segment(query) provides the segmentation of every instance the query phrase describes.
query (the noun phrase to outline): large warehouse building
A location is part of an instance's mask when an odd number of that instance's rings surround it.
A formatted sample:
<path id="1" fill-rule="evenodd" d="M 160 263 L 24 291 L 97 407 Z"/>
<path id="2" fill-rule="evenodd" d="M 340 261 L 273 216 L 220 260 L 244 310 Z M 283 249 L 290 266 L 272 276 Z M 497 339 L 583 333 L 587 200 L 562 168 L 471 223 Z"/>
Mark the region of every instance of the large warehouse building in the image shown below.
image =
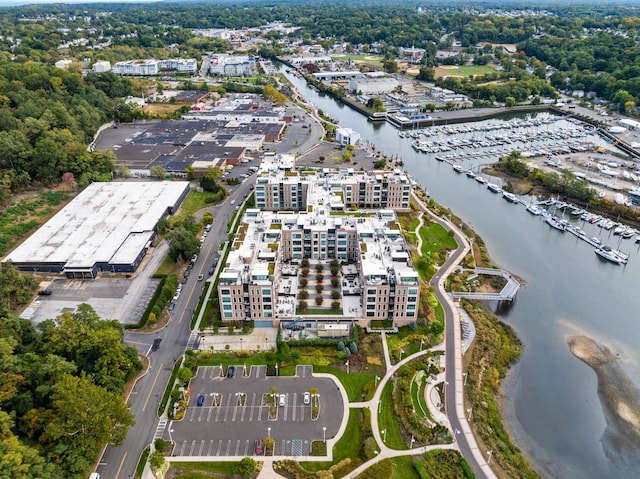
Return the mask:
<path id="1" fill-rule="evenodd" d="M 4 261 L 12 261 L 17 268 L 24 271 L 64 273 L 68 278 L 95 278 L 100 271 L 119 272 L 135 272 L 155 236 L 157 221 L 175 212 L 189 191 L 189 184 L 185 182 L 112 182 L 108 183 L 93 183 L 5 258 Z"/>

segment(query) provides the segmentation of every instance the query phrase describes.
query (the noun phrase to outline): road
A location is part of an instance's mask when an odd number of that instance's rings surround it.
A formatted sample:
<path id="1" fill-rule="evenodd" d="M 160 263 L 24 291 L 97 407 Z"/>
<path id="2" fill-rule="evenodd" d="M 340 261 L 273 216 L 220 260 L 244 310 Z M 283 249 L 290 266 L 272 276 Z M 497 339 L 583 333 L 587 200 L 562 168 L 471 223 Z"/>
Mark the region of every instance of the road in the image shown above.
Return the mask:
<path id="1" fill-rule="evenodd" d="M 214 223 L 203 244 L 197 260 L 166 327 L 158 332 L 146 334 L 134 332 L 125 332 L 125 343 L 135 347 L 141 353 L 147 355 L 150 361 L 149 371 L 137 382 L 129 397 L 130 409 L 135 417 L 136 424 L 129 431 L 123 444 L 118 447 L 106 447 L 97 470 L 102 479 L 127 479 L 134 473 L 143 449 L 151 443 L 159 421 L 157 409 L 169 379 L 176 360 L 183 355 L 191 332 L 190 327 L 191 318 L 204 288 L 209 283 L 196 281 L 197 275 L 202 274 L 207 278 L 213 257 L 218 255 L 219 246 L 228 239 L 226 226 L 237 205 L 241 204 L 245 195 L 249 194 L 253 182 L 251 177 L 239 185 L 232 187 L 230 196 L 222 204 L 206 208 L 214 214 Z M 235 200 L 235 204 L 231 205 L 231 200 Z"/>

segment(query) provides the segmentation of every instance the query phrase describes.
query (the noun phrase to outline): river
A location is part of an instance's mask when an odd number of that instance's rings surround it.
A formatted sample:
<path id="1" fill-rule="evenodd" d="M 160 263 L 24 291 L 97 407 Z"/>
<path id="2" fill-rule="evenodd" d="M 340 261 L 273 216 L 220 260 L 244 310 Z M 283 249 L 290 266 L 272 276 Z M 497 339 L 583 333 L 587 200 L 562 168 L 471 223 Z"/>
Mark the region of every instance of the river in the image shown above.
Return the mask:
<path id="1" fill-rule="evenodd" d="M 636 326 L 640 304 L 637 288 L 640 283 L 640 254 L 633 240 L 626 240 L 622 249 L 631 253 L 629 264 L 624 267 L 602 261 L 594 253 L 592 248 L 569 233 L 561 233 L 547 226 L 540 218 L 528 214 L 523 206 L 510 204 L 463 174 L 454 173 L 450 165 L 414 151 L 409 138 L 399 138 L 397 129 L 385 122 L 372 123 L 359 113 L 307 86 L 303 80 L 289 73 L 285 74 L 303 96 L 345 126 L 353 129 L 387 155 L 403 158 L 405 170 L 441 204 L 449 208 L 483 238 L 494 262 L 523 279 L 525 283 L 513 304 L 497 314 L 514 327 L 524 344 L 521 360 L 511 371 L 503 387 L 503 416 L 515 441 L 527 455 L 535 469 L 544 477 L 569 479 L 578 478 L 637 478 L 640 470 L 640 458 L 636 448 L 622 453 L 606 436 L 607 420 L 598 395 L 596 374 L 571 354 L 566 343 L 567 335 L 583 334 L 606 345 L 617 355 L 623 368 L 632 379 L 640 378 L 640 328 Z M 590 236 L 609 234 L 587 224 L 583 226 Z"/>

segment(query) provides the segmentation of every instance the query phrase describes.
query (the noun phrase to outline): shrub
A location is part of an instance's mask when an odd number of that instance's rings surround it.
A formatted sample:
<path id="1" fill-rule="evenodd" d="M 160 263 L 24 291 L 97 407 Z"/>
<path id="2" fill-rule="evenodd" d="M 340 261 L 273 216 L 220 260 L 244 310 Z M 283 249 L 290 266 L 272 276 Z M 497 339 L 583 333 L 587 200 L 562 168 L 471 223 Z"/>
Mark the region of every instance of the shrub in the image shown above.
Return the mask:
<path id="1" fill-rule="evenodd" d="M 317 274 L 315 277 L 316 281 L 321 282 L 323 281 L 324 276 L 321 274 Z"/>
<path id="2" fill-rule="evenodd" d="M 353 352 L 353 354 L 357 353 L 358 349 L 357 344 L 355 342 L 351 342 L 349 348 L 352 354 Z"/>
<path id="3" fill-rule="evenodd" d="M 318 272 L 322 272 L 324 268 L 323 264 L 322 263 L 318 263 L 316 266 L 316 271 Z"/>
<path id="4" fill-rule="evenodd" d="M 331 304 L 331 306 L 332 310 L 337 311 L 340 309 L 340 302 L 338 301 L 333 301 Z"/>
<path id="5" fill-rule="evenodd" d="M 307 268 L 303 268 L 301 272 L 301 274 L 303 277 L 307 277 L 309 273 L 309 269 Z"/>
<path id="6" fill-rule="evenodd" d="M 324 290 L 324 286 L 321 284 L 317 284 L 315 290 L 316 288 L 316 292 L 319 293 L 323 291 Z"/>
<path id="7" fill-rule="evenodd" d="M 338 291 L 335 291 L 335 290 L 331 292 L 331 298 L 335 300 L 336 300 L 340 299 L 341 295 L 342 294 Z"/>
<path id="8" fill-rule="evenodd" d="M 237 470 L 240 475 L 244 477 L 249 477 L 256 471 L 257 465 L 256 461 L 249 457 L 244 457 L 238 464 Z"/>
<path id="9" fill-rule="evenodd" d="M 338 287 L 340 284 L 340 280 L 337 278 L 332 278 L 331 281 L 331 285 L 334 287 Z"/>
<path id="10" fill-rule="evenodd" d="M 345 358 L 349 358 L 351 356 L 351 352 L 348 348 L 344 348 L 343 353 Z"/>
<path id="11" fill-rule="evenodd" d="M 300 278 L 299 285 L 300 287 L 305 288 L 308 284 L 308 280 L 306 278 L 302 278 L 301 280 Z"/>
<path id="12" fill-rule="evenodd" d="M 316 305 L 320 306 L 323 302 L 323 297 L 321 295 L 317 295 L 319 296 L 316 296 L 315 301 Z"/>
<path id="13" fill-rule="evenodd" d="M 416 331 L 418 328 L 418 326 L 416 322 L 414 321 L 409 324 L 408 327 L 411 331 Z"/>
<path id="14" fill-rule="evenodd" d="M 337 349 L 340 351 L 344 350 L 345 349 L 345 345 L 343 341 L 341 340 L 340 340 L 337 345 Z"/>
<path id="15" fill-rule="evenodd" d="M 299 298 L 303 300 L 308 298 L 309 293 L 308 292 L 308 291 L 304 289 L 299 291 Z"/>

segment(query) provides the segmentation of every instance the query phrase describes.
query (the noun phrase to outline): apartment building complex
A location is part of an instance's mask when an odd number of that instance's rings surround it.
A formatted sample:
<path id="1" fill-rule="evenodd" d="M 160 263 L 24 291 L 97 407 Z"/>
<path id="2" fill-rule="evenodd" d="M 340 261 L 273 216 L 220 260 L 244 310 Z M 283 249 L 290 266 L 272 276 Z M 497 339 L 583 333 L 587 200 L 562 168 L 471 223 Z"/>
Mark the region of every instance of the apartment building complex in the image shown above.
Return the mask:
<path id="1" fill-rule="evenodd" d="M 356 171 L 352 169 L 340 170 L 325 169 L 320 171 L 293 171 L 293 160 L 287 161 L 285 154 L 276 165 L 263 166 L 257 177 L 255 189 L 256 208 L 272 211 L 284 210 L 305 211 L 309 205 L 310 194 L 321 194 L 329 200 L 329 208 L 333 210 L 368 208 L 391 209 L 399 211 L 410 211 L 409 201 L 411 188 L 410 181 L 401 170 L 387 171 Z"/>
<path id="2" fill-rule="evenodd" d="M 143 76 L 150 76 L 157 75 L 164 71 L 172 71 L 176 73 L 194 75 L 197 71 L 197 64 L 196 59 L 173 59 L 161 60 L 149 59 L 141 61 L 124 61 L 115 63 L 112 69 L 113 73 L 120 75 Z"/>
<path id="3" fill-rule="evenodd" d="M 277 198 L 268 200 L 271 208 L 247 209 L 219 279 L 218 294 L 223 322 L 249 319 L 276 323 L 301 317 L 299 292 L 308 286 L 303 259 L 311 264 L 306 269 L 319 267 L 327 272 L 333 259 L 340 265 L 334 286 L 340 290 L 339 310 L 332 310 L 331 320 L 345 320 L 357 322 L 364 326 L 372 320 L 392 320 L 398 327 L 416 321 L 419 304 L 419 280 L 394 210 L 375 207 L 371 210 L 360 210 L 351 215 L 338 206 L 346 179 L 362 175 L 331 170 L 311 172 L 295 178 L 291 174 L 282 176 L 291 180 L 283 191 L 279 184 L 257 183 L 255 190 L 264 186 L 263 192 L 278 193 Z M 366 174 L 351 183 L 357 185 L 371 176 L 376 185 L 385 175 Z M 305 316 L 305 320 L 328 320 L 315 310 L 314 315 Z M 295 192 L 287 202 L 281 191 Z M 387 173 L 390 177 L 402 176 L 398 173 Z M 292 207 L 279 207 L 288 203 Z M 304 208 L 297 207 L 302 201 Z"/>

